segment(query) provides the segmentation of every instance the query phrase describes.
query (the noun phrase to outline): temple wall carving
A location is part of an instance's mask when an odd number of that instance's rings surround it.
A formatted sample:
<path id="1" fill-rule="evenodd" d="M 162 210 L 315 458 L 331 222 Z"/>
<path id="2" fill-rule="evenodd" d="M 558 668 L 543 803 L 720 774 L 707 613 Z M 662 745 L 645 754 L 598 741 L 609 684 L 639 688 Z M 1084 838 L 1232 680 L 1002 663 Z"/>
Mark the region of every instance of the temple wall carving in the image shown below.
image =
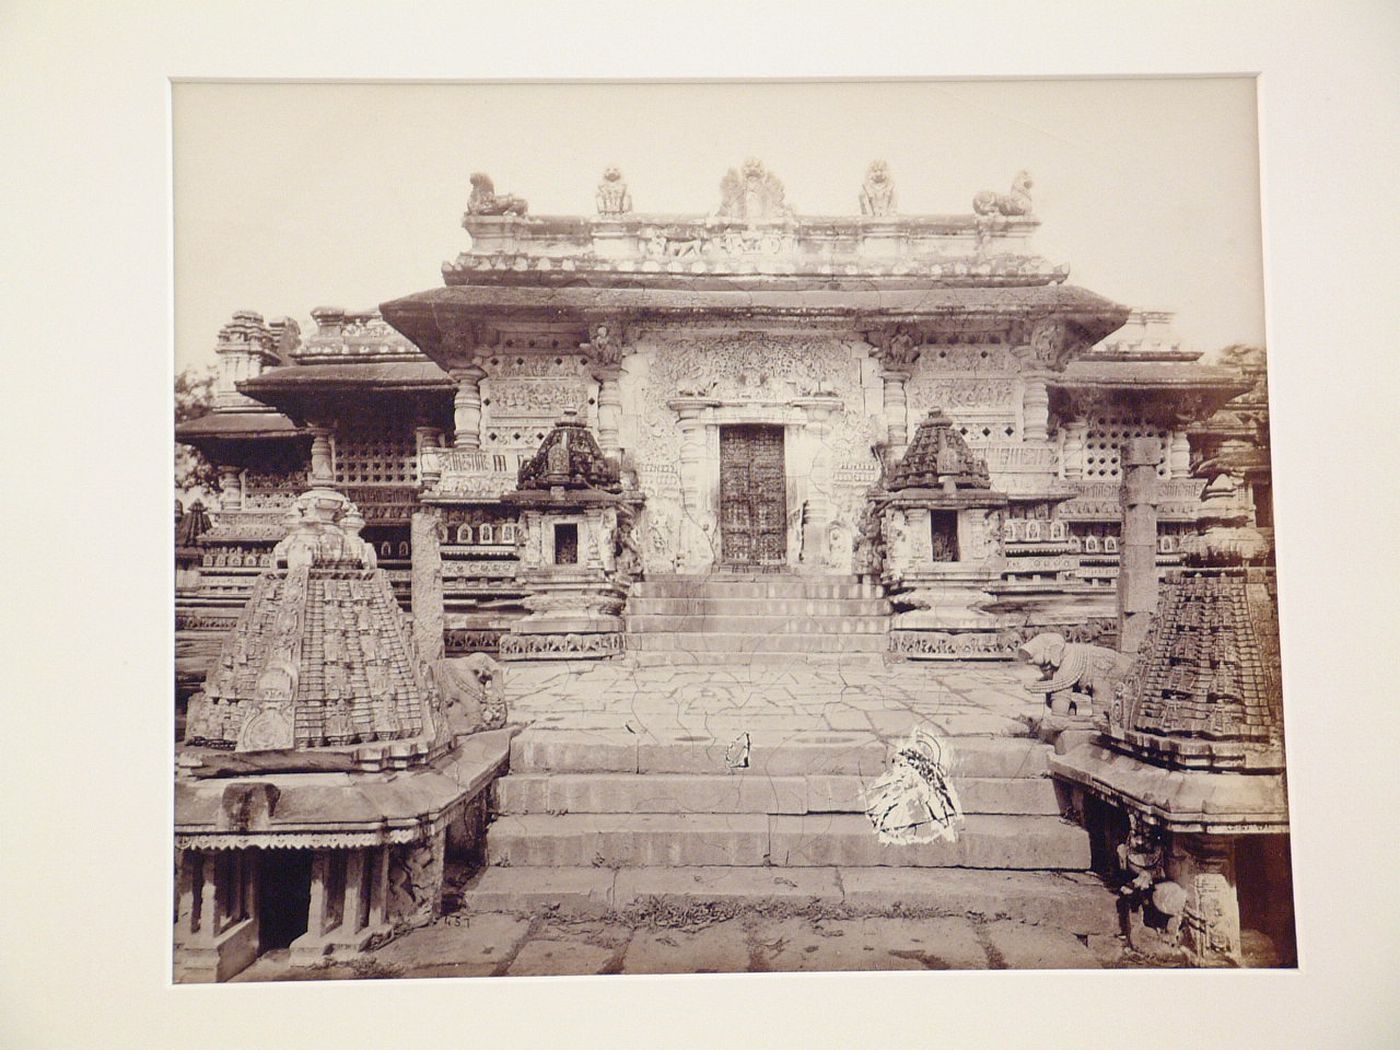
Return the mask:
<path id="1" fill-rule="evenodd" d="M 648 572 L 700 571 L 711 566 L 718 554 L 719 432 L 722 426 L 745 423 L 784 427 L 789 563 L 795 567 L 805 551 L 831 571 L 850 571 L 851 546 L 865 493 L 879 475 L 873 447 L 882 436 L 880 383 L 864 342 L 819 335 L 725 331 L 642 336 L 623 370 L 621 388 L 624 410 L 621 435 L 626 457 L 647 500 L 640 527 L 643 564 Z M 825 536 L 820 541 L 802 536 L 802 528 L 816 519 Z"/>

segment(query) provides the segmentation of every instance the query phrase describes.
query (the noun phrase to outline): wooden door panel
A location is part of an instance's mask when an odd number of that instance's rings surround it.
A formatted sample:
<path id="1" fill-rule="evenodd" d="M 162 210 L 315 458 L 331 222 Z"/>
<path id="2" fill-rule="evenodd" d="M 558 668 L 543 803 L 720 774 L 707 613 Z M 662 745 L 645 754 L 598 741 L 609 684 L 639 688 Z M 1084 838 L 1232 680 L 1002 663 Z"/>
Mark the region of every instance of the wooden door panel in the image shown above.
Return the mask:
<path id="1" fill-rule="evenodd" d="M 721 428 L 721 550 L 724 563 L 738 567 L 774 567 L 786 562 L 786 492 L 782 427 L 747 425 Z"/>

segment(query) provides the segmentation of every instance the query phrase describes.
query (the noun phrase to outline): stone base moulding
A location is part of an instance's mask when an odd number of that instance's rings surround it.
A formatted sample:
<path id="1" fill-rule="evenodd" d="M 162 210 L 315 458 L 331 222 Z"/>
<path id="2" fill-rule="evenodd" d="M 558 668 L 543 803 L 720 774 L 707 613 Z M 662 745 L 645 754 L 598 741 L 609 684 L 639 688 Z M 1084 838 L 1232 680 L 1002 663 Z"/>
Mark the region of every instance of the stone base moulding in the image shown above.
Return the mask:
<path id="1" fill-rule="evenodd" d="M 564 660 L 609 658 L 623 653 L 623 635 L 619 632 L 588 634 L 503 634 L 500 640 L 500 657 L 503 661 L 555 659 Z"/>

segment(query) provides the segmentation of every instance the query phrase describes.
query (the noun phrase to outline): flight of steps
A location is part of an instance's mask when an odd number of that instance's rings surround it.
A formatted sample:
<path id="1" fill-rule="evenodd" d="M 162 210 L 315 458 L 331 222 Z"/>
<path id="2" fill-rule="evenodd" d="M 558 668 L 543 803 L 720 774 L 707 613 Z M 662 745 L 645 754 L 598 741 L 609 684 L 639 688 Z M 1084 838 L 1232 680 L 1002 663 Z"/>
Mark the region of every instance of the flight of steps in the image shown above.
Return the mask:
<path id="1" fill-rule="evenodd" d="M 1087 832 L 1061 818 L 1053 783 L 1046 774 L 1048 748 L 1030 738 L 954 737 L 955 781 L 967 818 L 957 841 L 884 846 L 863 811 L 862 791 L 888 768 L 887 745 L 870 733 L 805 732 L 768 746 L 753 740 L 746 768 L 730 769 L 730 742 L 681 736 L 668 740 L 611 731 L 529 729 L 514 739 L 509 774 L 495 783 L 496 818 L 487 831 L 486 865 L 463 892 L 463 904 L 477 911 L 532 911 L 543 908 L 577 914 L 603 915 L 661 901 L 684 907 L 713 902 L 750 903 L 762 901 L 838 904 L 869 914 L 911 908 L 1061 922 L 1085 932 L 1109 932 L 1115 922 L 1111 895 L 1089 875 L 1090 849 Z"/>
<path id="2" fill-rule="evenodd" d="M 654 576 L 633 585 L 626 609 L 626 647 L 640 663 L 697 663 L 776 662 L 809 656 L 836 656 L 860 664 L 880 660 L 888 645 L 889 606 L 879 585 L 862 582 L 858 577 L 835 575 L 804 576 L 781 574 L 712 574 L 704 576 Z"/>

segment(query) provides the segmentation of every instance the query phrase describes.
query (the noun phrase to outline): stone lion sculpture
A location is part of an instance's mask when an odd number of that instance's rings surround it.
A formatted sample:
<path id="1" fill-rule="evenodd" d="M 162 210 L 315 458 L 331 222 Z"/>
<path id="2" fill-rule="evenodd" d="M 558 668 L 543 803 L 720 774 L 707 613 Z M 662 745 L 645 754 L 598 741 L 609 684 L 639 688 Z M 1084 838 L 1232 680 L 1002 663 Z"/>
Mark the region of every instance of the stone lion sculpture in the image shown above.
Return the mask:
<path id="1" fill-rule="evenodd" d="M 895 214 L 896 202 L 894 182 L 885 161 L 878 160 L 871 163 L 861 190 L 859 200 L 862 214 L 870 216 L 887 216 Z"/>
<path id="2" fill-rule="evenodd" d="M 507 719 L 503 667 L 486 653 L 474 653 L 464 658 L 442 659 L 435 663 L 434 676 L 443 698 L 443 709 L 449 734 L 456 736 L 502 727 Z"/>
<path id="3" fill-rule="evenodd" d="M 468 214 L 493 216 L 502 215 L 524 216 L 529 206 L 524 198 L 509 194 L 496 194 L 492 179 L 485 173 L 477 172 L 470 175 L 471 191 L 468 202 Z"/>
<path id="4" fill-rule="evenodd" d="M 1129 668 L 1132 659 L 1111 649 L 1089 644 L 1068 642 L 1061 634 L 1047 632 L 1036 635 L 1018 649 L 1017 658 L 1040 668 L 1044 675 L 1042 679 L 1025 685 L 1026 691 L 1047 696 L 1047 704 L 1054 715 L 1089 714 L 1081 708 L 1086 697 L 1094 714 L 1106 716 L 1116 682 Z"/>
<path id="5" fill-rule="evenodd" d="M 1030 193 L 1033 183 L 1028 171 L 1021 171 L 1014 180 L 1010 192 L 1006 194 L 1000 194 L 994 191 L 981 191 L 974 195 L 973 208 L 978 215 L 989 216 L 1025 216 L 1031 214 L 1032 204 Z"/>

